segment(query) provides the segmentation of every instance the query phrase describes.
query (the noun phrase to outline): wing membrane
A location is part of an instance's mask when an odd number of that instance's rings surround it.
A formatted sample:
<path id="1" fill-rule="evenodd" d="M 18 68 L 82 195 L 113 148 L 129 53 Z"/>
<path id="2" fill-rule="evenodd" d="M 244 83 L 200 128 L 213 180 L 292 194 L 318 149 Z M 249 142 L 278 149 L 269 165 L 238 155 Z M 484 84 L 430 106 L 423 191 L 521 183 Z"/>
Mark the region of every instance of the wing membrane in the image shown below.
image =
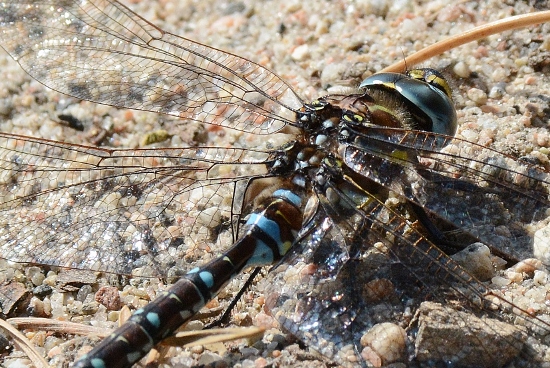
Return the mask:
<path id="1" fill-rule="evenodd" d="M 318 192 L 319 208 L 315 218 L 303 229 L 298 243 L 269 277 L 267 303 L 272 313 L 284 327 L 324 355 L 345 366 L 365 365 L 376 353 L 366 341 L 372 340 L 376 334 L 402 353 L 395 353 L 403 361 L 421 366 L 442 364 L 456 358 L 462 343 L 464 349 L 475 349 L 475 353 L 466 354 L 454 363 L 458 365 L 502 366 L 513 360 L 535 362 L 537 357 L 521 356 L 527 336 L 522 328 L 502 322 L 503 316 L 495 303 L 486 299 L 488 289 L 436 246 L 425 238 L 403 215 L 400 208 L 393 208 L 380 201 L 377 193 L 363 192 L 359 203 L 357 194 L 347 189 L 346 184 L 334 181 L 327 185 L 324 192 Z M 442 307 L 432 303 L 424 304 L 428 299 L 444 305 L 460 305 L 476 311 L 476 300 L 486 300 L 494 308 L 488 319 L 481 320 L 472 313 L 458 312 L 450 307 L 443 312 L 445 319 L 455 318 L 453 323 L 470 326 L 481 325 L 484 336 L 490 335 L 492 339 L 472 338 L 470 333 L 462 335 L 455 329 L 436 328 L 437 332 L 404 331 L 404 327 L 411 325 L 411 311 L 420 310 L 424 313 L 436 313 Z M 429 345 L 430 333 L 438 333 L 438 341 L 464 340 L 448 349 Z M 547 331 L 548 324 L 535 318 L 521 318 Z M 506 350 L 507 354 L 495 358 L 498 349 Z M 508 307 L 513 306 L 508 301 L 499 300 Z M 475 362 L 467 360 L 474 356 L 479 360 Z M 430 350 L 428 355 L 423 355 L 423 350 Z"/>
<path id="2" fill-rule="evenodd" d="M 0 230 L 0 252 L 3 258 L 13 261 L 45 264 L 128 274 L 136 267 L 147 266 L 151 268 L 145 274 L 158 272 L 184 258 L 197 258 L 201 256 L 199 248 L 214 242 L 217 235 L 215 230 L 234 215 L 231 198 L 235 195 L 234 202 L 242 201 L 238 194 L 252 176 L 263 175 L 266 171 L 265 163 L 270 159 L 268 154 L 251 150 L 211 147 L 172 149 L 116 150 L 80 146 L 8 134 L 0 132 L 0 185 L 4 196 L 0 204 L 0 222 L 5 225 Z"/>
<path id="3" fill-rule="evenodd" d="M 534 229 L 543 225 L 547 217 L 546 209 L 550 206 L 550 177 L 545 169 L 511 157 L 497 151 L 466 141 L 425 132 L 385 128 L 369 128 L 368 132 L 358 135 L 357 139 L 347 147 L 344 158 L 347 164 L 357 172 L 368 177 L 425 208 L 429 212 L 480 239 L 519 259 L 531 257 L 533 252 Z M 538 241 L 548 242 L 539 237 Z"/>
<path id="4" fill-rule="evenodd" d="M 2 46 L 31 76 L 52 89 L 82 99 L 114 106 L 156 112 L 258 134 L 272 133 L 295 121 L 295 113 L 303 104 L 287 84 L 272 72 L 251 61 L 163 31 L 148 22 L 117 2 L 105 0 L 95 2 L 76 0 L 63 2 L 55 1 L 8 1 L 0 4 L 0 38 Z"/>

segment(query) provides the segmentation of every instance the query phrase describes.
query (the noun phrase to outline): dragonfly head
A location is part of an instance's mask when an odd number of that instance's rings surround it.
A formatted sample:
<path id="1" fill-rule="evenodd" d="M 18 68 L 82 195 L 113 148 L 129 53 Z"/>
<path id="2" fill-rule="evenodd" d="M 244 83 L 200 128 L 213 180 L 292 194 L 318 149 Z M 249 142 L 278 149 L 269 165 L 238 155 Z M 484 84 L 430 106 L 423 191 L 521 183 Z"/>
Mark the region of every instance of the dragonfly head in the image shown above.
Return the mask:
<path id="1" fill-rule="evenodd" d="M 360 84 L 359 88 L 367 91 L 384 90 L 401 99 L 404 104 L 406 109 L 410 110 L 421 122 L 419 125 L 411 128 L 419 129 L 445 135 L 454 136 L 457 128 L 457 118 L 451 95 L 451 90 L 447 82 L 441 74 L 433 69 L 424 68 L 426 69 L 415 69 L 410 71 L 405 74 L 393 73 L 383 73 L 375 74 L 367 78 Z M 383 102 L 378 101 L 376 102 L 382 104 Z"/>

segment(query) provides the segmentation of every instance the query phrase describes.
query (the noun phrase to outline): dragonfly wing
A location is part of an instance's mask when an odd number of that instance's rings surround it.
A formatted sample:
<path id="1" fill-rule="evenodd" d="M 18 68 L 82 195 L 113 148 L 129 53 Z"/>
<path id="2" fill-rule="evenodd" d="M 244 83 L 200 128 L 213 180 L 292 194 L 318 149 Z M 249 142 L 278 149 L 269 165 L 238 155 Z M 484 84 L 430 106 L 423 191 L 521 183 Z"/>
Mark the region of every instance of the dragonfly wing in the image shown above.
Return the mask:
<path id="1" fill-rule="evenodd" d="M 425 344 L 430 340 L 429 333 L 420 336 L 424 339 L 415 341 L 417 331 L 413 317 L 416 310 L 431 310 L 432 306 L 422 303 L 429 300 L 438 302 L 437 306 L 453 304 L 466 308 L 475 308 L 475 300 L 483 299 L 488 289 L 427 239 L 404 217 L 402 209 L 380 202 L 376 193 L 354 192 L 344 182 L 328 184 L 323 193 L 318 193 L 320 209 L 304 229 L 300 241 L 270 275 L 268 282 L 270 292 L 266 300 L 272 314 L 284 327 L 324 355 L 345 366 L 367 365 L 367 361 L 374 364 L 377 358 L 388 364 L 388 359 L 411 363 L 420 360 L 419 365 L 452 361 L 461 355 L 460 348 L 434 351 L 427 355 L 420 353 L 425 350 L 434 350 Z M 497 322 L 480 322 L 492 337 L 479 344 L 478 352 L 484 352 L 486 357 L 482 366 L 491 366 L 495 361 L 495 351 L 500 345 L 509 346 L 513 353 L 506 356 L 507 361 L 518 357 L 525 338 L 524 330 L 495 320 Z M 462 314 L 454 310 L 455 323 L 469 327 L 477 317 L 469 313 Z M 458 330 L 439 328 L 437 339 L 449 341 Z M 391 353 L 381 352 L 379 340 L 385 340 L 396 351 Z M 466 338 L 471 332 L 466 328 L 461 336 L 470 344 Z M 487 345 L 486 341 L 498 341 L 499 344 Z"/>
<path id="2" fill-rule="evenodd" d="M 303 104 L 286 83 L 271 71 L 251 61 L 163 31 L 117 2 L 105 0 L 92 2 L 79 0 L 59 2 L 46 1 L 4 1 L 0 8 L 0 39 L 2 46 L 32 77 L 54 90 L 82 99 L 113 106 L 157 112 L 182 118 L 260 134 L 272 133 L 295 121 L 295 113 Z"/>
<path id="3" fill-rule="evenodd" d="M 548 172 L 544 169 L 483 146 L 458 139 L 425 132 L 383 128 L 373 128 L 345 148 L 344 161 L 355 171 L 368 177 L 398 194 L 418 204 L 433 216 L 451 224 L 456 229 L 467 232 L 487 244 L 493 246 L 517 259 L 532 257 L 536 229 L 544 224 L 550 204 L 550 178 Z M 549 241 L 538 236 L 537 241 L 545 242 Z"/>
<path id="4" fill-rule="evenodd" d="M 216 242 L 219 234 L 239 209 L 244 190 L 250 177 L 264 173 L 269 154 L 241 149 L 211 147 L 172 149 L 116 150 L 80 146 L 33 138 L 0 133 L 0 185 L 3 195 L 0 205 L 0 221 L 4 225 L 0 231 L 2 257 L 10 260 L 127 274 L 137 267 L 148 266 L 146 273 L 163 274 L 167 267 L 185 259 L 189 261 L 205 257 L 209 246 Z M 226 236 L 226 246 L 233 241 L 232 236 Z"/>

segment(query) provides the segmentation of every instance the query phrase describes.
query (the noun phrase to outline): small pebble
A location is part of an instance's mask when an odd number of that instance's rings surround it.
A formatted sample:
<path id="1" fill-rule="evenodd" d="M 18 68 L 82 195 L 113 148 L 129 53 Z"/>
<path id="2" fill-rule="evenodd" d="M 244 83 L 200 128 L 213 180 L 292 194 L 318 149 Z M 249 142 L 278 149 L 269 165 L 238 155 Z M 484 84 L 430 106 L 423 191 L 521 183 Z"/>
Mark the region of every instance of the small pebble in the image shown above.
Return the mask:
<path id="1" fill-rule="evenodd" d="M 249 359 L 244 359 L 241 364 L 242 368 L 256 368 L 255 363 L 255 362 Z"/>
<path id="2" fill-rule="evenodd" d="M 477 88 L 470 88 L 467 92 L 467 97 L 478 105 L 486 104 L 487 100 L 487 94 L 483 91 Z"/>
<path id="3" fill-rule="evenodd" d="M 46 351 L 48 351 L 48 356 L 50 357 L 58 354 L 62 354 L 63 353 L 60 348 L 59 346 L 63 343 L 63 340 L 57 337 L 53 336 L 48 336 L 43 346 Z"/>
<path id="4" fill-rule="evenodd" d="M 499 99 L 503 96 L 505 95 L 506 91 L 505 89 L 506 85 L 505 83 L 499 82 L 500 83 L 496 83 L 493 87 L 492 86 L 489 93 L 489 97 L 493 99 Z"/>
<path id="5" fill-rule="evenodd" d="M 204 323 L 198 320 L 194 320 L 189 322 L 188 322 L 183 329 L 185 331 L 189 331 L 200 330 L 204 328 Z"/>
<path id="6" fill-rule="evenodd" d="M 373 326 L 366 334 L 361 337 L 361 346 L 370 347 L 380 358 L 385 365 L 402 359 L 405 351 L 406 343 L 406 333 L 403 328 L 395 324 L 385 322 Z"/>
<path id="7" fill-rule="evenodd" d="M 33 316 L 36 317 L 41 317 L 45 318 L 50 316 L 49 315 L 45 310 L 44 302 L 38 298 L 36 297 L 32 297 L 28 307 L 27 308 L 28 313 Z"/>
<path id="8" fill-rule="evenodd" d="M 268 366 L 268 362 L 265 358 L 261 357 L 257 359 L 256 359 L 254 363 L 256 368 L 263 368 Z"/>
<path id="9" fill-rule="evenodd" d="M 191 352 L 195 354 L 200 354 L 204 352 L 204 346 L 202 345 L 197 345 L 190 348 Z"/>
<path id="10" fill-rule="evenodd" d="M 46 339 L 47 333 L 46 331 L 38 331 L 30 340 L 32 344 L 39 347 L 43 347 Z"/>
<path id="11" fill-rule="evenodd" d="M 279 345 L 275 342 L 272 342 L 268 344 L 267 344 L 261 340 L 259 340 L 250 346 L 261 351 L 262 350 L 268 349 L 269 350 L 273 350 L 277 348 L 278 346 Z M 271 346 L 271 349 L 268 348 Z"/>
<path id="12" fill-rule="evenodd" d="M 303 44 L 295 48 L 291 55 L 291 56 L 294 60 L 299 61 L 303 60 L 308 56 L 309 52 L 309 48 L 307 44 Z"/>
<path id="13" fill-rule="evenodd" d="M 44 279 L 43 284 L 46 285 L 51 286 L 49 287 L 54 287 L 56 283 L 57 277 L 57 275 L 55 274 L 51 275 L 49 275 Z"/>
<path id="14" fill-rule="evenodd" d="M 280 334 L 274 334 L 271 339 L 271 341 L 276 342 L 279 344 L 284 345 L 287 343 L 287 339 L 284 335 Z"/>
<path id="15" fill-rule="evenodd" d="M 92 292 L 92 288 L 90 285 L 86 284 L 81 287 L 77 293 L 76 300 L 83 302 L 84 302 L 88 294 L 89 294 Z"/>
<path id="16" fill-rule="evenodd" d="M 506 272 L 506 276 L 511 282 L 518 283 L 519 283 L 523 281 L 523 277 L 522 273 L 518 272 L 514 272 L 514 271 L 509 270 Z"/>
<path id="17" fill-rule="evenodd" d="M 268 344 L 266 348 L 269 351 L 274 351 L 279 348 L 279 344 L 276 342 L 272 342 Z M 257 347 L 256 345 L 255 347 Z"/>
<path id="18" fill-rule="evenodd" d="M 496 286 L 497 287 L 501 287 L 509 285 L 512 282 L 508 279 L 500 276 L 496 276 L 491 279 L 492 284 Z"/>
<path id="19" fill-rule="evenodd" d="M 460 61 L 461 62 L 456 63 L 454 67 L 453 68 L 453 72 L 458 76 L 461 78 L 467 78 L 470 76 L 471 72 L 469 68 L 464 62 Z"/>
<path id="20" fill-rule="evenodd" d="M 96 302 L 89 302 L 91 303 L 87 303 L 83 304 L 82 309 L 82 314 L 85 315 L 91 315 L 95 314 L 98 310 L 99 304 Z"/>
<path id="21" fill-rule="evenodd" d="M 454 254 L 451 258 L 457 262 L 475 277 L 484 282 L 494 276 L 495 271 L 492 260 L 490 250 L 487 246 L 482 243 L 475 243 L 470 245 L 463 250 Z"/>
<path id="22" fill-rule="evenodd" d="M 550 225 L 548 225 L 536 231 L 534 236 L 533 249 L 533 254 L 536 258 L 540 260 L 546 265 L 550 265 L 550 242 L 547 240 L 550 239 Z"/>
<path id="23" fill-rule="evenodd" d="M 82 302 L 76 301 L 74 301 L 74 302 L 67 305 L 66 310 L 69 314 L 77 316 L 82 314 Z"/>
<path id="24" fill-rule="evenodd" d="M 532 258 L 528 258 L 523 260 L 519 262 L 511 268 L 514 271 L 521 273 L 525 273 L 529 275 L 533 275 L 535 271 L 535 270 L 539 270 L 543 269 L 543 266 L 541 261 L 537 259 Z"/>
<path id="25" fill-rule="evenodd" d="M 103 305 L 109 310 L 119 310 L 122 306 L 119 292 L 116 287 L 102 287 L 95 293 L 95 300 L 99 303 Z"/>
<path id="26" fill-rule="evenodd" d="M 41 298 L 43 298 L 51 294 L 53 290 L 51 286 L 43 284 L 38 286 L 33 289 L 33 293 L 36 297 Z"/>
<path id="27" fill-rule="evenodd" d="M 42 285 L 44 280 L 46 277 L 42 272 L 42 270 L 36 267 L 39 270 L 28 275 L 33 285 L 38 286 Z"/>
<path id="28" fill-rule="evenodd" d="M 534 273 L 533 282 L 534 280 L 535 284 L 542 285 L 546 285 L 548 281 L 548 275 L 545 271 L 535 270 Z"/>
<path id="29" fill-rule="evenodd" d="M 250 347 L 246 347 L 241 349 L 241 353 L 246 359 L 246 357 L 255 356 L 259 354 L 259 350 L 255 348 Z"/>
<path id="30" fill-rule="evenodd" d="M 218 355 L 209 351 L 205 351 L 200 357 L 198 360 L 197 365 L 202 366 L 209 365 L 217 362 L 222 360 L 221 356 Z"/>
<path id="31" fill-rule="evenodd" d="M 365 285 L 364 292 L 364 298 L 370 302 L 378 303 L 394 295 L 395 289 L 393 283 L 387 279 L 383 278 L 381 279 L 376 279 L 369 282 Z"/>
<path id="32" fill-rule="evenodd" d="M 119 320 L 120 314 L 120 312 L 118 311 L 109 311 L 107 314 L 107 320 L 111 322 L 115 322 Z"/>

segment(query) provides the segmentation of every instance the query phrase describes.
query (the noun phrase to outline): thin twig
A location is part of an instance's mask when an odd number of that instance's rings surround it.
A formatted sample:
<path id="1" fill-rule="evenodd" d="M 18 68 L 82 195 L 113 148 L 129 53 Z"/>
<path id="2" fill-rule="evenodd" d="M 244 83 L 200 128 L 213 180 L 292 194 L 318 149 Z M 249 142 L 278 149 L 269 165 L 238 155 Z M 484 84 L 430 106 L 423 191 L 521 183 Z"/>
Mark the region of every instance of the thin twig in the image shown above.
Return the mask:
<path id="1" fill-rule="evenodd" d="M 507 18 L 476 27 L 470 30 L 460 34 L 443 40 L 425 48 L 380 71 L 383 72 L 404 72 L 413 65 L 418 64 L 452 49 L 470 42 L 484 38 L 490 35 L 497 34 L 502 32 L 546 22 L 550 21 L 550 11 L 540 11 L 540 12 L 525 14 Z"/>
<path id="2" fill-rule="evenodd" d="M 14 345 L 20 350 L 24 352 L 29 358 L 36 368 L 48 368 L 49 366 L 45 359 L 42 356 L 35 348 L 32 342 L 28 339 L 20 332 L 8 322 L 0 319 L 0 328 L 4 329 L 11 337 Z"/>

